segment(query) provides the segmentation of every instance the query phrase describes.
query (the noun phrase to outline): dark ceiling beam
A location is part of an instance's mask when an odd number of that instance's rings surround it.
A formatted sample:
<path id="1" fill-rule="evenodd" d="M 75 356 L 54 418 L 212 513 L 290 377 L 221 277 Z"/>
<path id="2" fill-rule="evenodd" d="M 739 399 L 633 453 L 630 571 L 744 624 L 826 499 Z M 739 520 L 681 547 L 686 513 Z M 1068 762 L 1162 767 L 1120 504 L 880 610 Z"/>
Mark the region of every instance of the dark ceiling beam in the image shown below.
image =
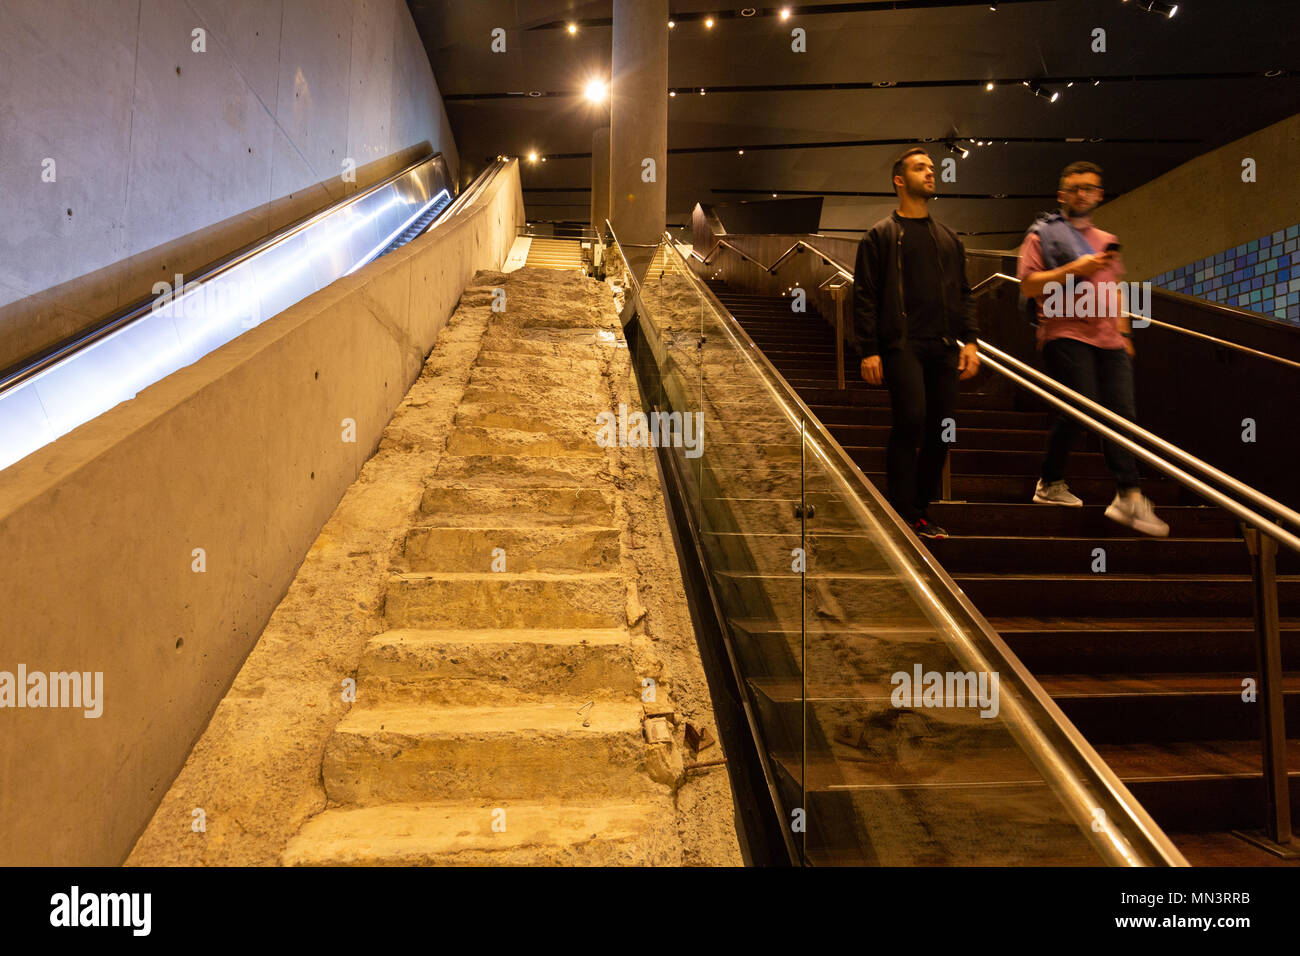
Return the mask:
<path id="1" fill-rule="evenodd" d="M 682 155 L 731 153 L 743 150 L 755 152 L 805 149 L 809 150 L 893 146 L 927 145 L 942 146 L 946 140 L 961 142 L 986 141 L 989 145 L 1038 144 L 1074 145 L 1082 143 L 1118 145 L 1183 145 L 1204 143 L 1203 139 L 1191 138 L 1079 137 L 1009 137 L 962 133 L 938 137 L 918 137 L 887 139 L 761 144 L 740 143 L 693 147 L 676 147 L 667 149 L 668 155 Z M 539 158 L 589 160 L 593 155 L 589 152 L 538 153 Z M 486 161 L 490 161 L 495 157 L 487 157 Z"/>
<path id="2" fill-rule="evenodd" d="M 879 81 L 791 84 L 768 84 L 744 86 L 703 86 L 709 94 L 745 94 L 779 92 L 872 91 L 895 89 L 982 88 L 991 82 L 996 88 L 1022 86 L 1029 83 L 1056 85 L 1067 84 L 1084 84 L 1248 80 L 1267 78 L 1289 79 L 1300 76 L 1300 70 L 1278 68 L 1255 71 L 1174 73 L 1152 74 L 1029 76 L 969 79 Z M 518 91 L 448 94 L 444 96 L 444 102 L 528 98 L 582 97 L 586 94 L 580 90 L 560 90 L 556 91 Z M 700 85 L 670 87 L 668 91 L 683 96 L 699 95 Z"/>
<path id="3" fill-rule="evenodd" d="M 732 8 L 715 11 L 689 11 L 669 14 L 676 23 L 699 22 L 711 18 L 715 20 L 779 19 L 782 8 L 789 8 L 792 17 L 904 11 L 913 10 L 989 6 L 992 0 L 860 0 L 862 2 L 810 4 L 791 3 L 773 7 L 752 7 Z M 542 22 L 526 28 L 533 31 L 566 29 L 570 22 L 580 27 L 612 27 L 612 17 L 587 17 Z M 998 5 L 1044 4 L 1054 0 L 997 0 Z M 746 16 L 745 10 L 754 11 Z"/>

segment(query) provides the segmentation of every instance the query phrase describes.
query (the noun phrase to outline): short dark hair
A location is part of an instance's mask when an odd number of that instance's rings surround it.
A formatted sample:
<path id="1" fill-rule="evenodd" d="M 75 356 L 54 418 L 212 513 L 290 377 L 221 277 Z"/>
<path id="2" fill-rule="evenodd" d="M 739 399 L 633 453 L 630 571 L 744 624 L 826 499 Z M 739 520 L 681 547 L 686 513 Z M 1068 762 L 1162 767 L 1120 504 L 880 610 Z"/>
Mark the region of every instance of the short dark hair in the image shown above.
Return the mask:
<path id="1" fill-rule="evenodd" d="M 905 162 L 910 156 L 918 154 L 928 155 L 928 151 L 921 147 L 913 147 L 902 154 L 893 164 L 891 176 L 891 188 L 893 188 L 893 177 L 902 176 L 905 165 Z"/>
<path id="2" fill-rule="evenodd" d="M 1066 178 L 1075 175 L 1088 173 L 1095 174 L 1099 179 L 1103 179 L 1103 172 L 1101 167 L 1094 163 L 1087 161 L 1076 161 L 1066 166 L 1060 176 L 1058 187 L 1063 187 Z"/>

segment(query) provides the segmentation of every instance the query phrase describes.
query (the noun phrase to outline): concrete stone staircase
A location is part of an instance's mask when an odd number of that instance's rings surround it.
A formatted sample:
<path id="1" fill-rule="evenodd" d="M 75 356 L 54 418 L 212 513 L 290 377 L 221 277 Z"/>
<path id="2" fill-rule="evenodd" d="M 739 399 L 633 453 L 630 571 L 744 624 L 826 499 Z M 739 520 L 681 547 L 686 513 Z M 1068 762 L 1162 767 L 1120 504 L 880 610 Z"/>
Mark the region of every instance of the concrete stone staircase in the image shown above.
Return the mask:
<path id="1" fill-rule="evenodd" d="M 357 674 L 356 702 L 326 743 L 322 773 L 329 808 L 308 821 L 282 854 L 289 865 L 674 864 L 682 862 L 671 794 L 683 771 L 666 702 L 643 704 L 632 628 L 645 613 L 623 562 L 624 536 L 618 520 L 617 450 L 596 444 L 595 415 L 610 408 L 609 361 L 621 344 L 616 328 L 592 329 L 589 316 L 569 321 L 562 303 L 533 311 L 527 318 L 509 310 L 490 320 L 442 461 L 430 480 L 387 587 L 384 632 L 370 639 Z"/>

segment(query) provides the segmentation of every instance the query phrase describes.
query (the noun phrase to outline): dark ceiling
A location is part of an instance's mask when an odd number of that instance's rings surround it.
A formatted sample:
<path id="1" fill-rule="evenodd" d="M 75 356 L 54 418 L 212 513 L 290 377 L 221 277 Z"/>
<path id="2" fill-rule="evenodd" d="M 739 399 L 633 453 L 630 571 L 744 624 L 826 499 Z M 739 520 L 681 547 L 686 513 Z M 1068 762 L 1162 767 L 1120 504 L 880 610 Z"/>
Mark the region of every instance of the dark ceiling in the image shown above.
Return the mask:
<path id="1" fill-rule="evenodd" d="M 779 6 L 729 7 L 692 0 L 671 0 L 669 88 L 668 224 L 686 224 L 694 204 L 823 195 L 822 232 L 863 230 L 894 207 L 889 170 L 896 156 L 914 142 L 929 144 L 936 162 L 950 154 L 943 140 L 992 140 L 957 161 L 957 182 L 941 184 L 935 215 L 989 247 L 1015 243 L 1033 212 L 1052 204 L 1057 173 L 1067 162 L 1083 158 L 1102 164 L 1111 196 L 1141 185 L 1186 160 L 1297 112 L 1300 95 L 1300 2 L 1294 0 L 1187 0 L 1172 19 L 1139 10 L 1137 0 L 999 0 L 930 0 L 789 4 L 793 16 L 782 22 Z M 408 0 L 444 98 L 466 176 L 500 153 L 523 156 L 534 149 L 548 161 L 523 167 L 524 196 L 529 220 L 589 220 L 592 130 L 608 122 L 608 108 L 587 103 L 583 86 L 592 74 L 609 80 L 613 0 Z M 507 30 L 507 53 L 491 52 L 491 30 Z M 807 53 L 791 52 L 791 30 L 805 29 Z M 1025 80 L 1061 94 L 1056 103 L 1032 93 Z M 1092 52 L 1096 28 L 1105 30 L 1106 52 Z"/>

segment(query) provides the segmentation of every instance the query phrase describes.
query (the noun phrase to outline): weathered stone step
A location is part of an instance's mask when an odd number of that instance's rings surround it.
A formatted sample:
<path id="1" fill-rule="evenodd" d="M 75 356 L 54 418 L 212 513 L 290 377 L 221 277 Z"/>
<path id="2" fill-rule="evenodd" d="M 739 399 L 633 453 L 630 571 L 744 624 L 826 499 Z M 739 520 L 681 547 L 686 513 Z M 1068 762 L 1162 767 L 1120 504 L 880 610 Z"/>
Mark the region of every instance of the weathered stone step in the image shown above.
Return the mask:
<path id="1" fill-rule="evenodd" d="M 662 797 L 634 803 L 592 804 L 559 804 L 504 802 L 496 805 L 434 804 L 403 803 L 361 808 L 330 810 L 311 818 L 283 852 L 282 861 L 287 866 L 330 866 L 334 865 L 409 866 L 449 865 L 458 866 L 620 866 L 681 865 L 672 804 Z"/>
<path id="2" fill-rule="evenodd" d="M 571 398 L 607 388 L 603 374 L 597 369 L 547 369 L 527 365 L 516 367 L 476 366 L 470 372 L 468 387 L 481 387 L 498 388 L 507 390 L 524 388 L 534 392 L 540 388 L 563 390 Z"/>
<path id="3" fill-rule="evenodd" d="M 573 356 L 559 356 L 551 354 L 531 354 L 513 351 L 494 351 L 482 347 L 474 363 L 476 368 L 502 368 L 528 370 L 544 370 L 555 373 L 566 373 L 578 371 L 586 375 L 601 374 L 605 363 L 601 359 Z"/>
<path id="4" fill-rule="evenodd" d="M 618 572 L 563 574 L 541 572 L 413 573 L 391 575 L 388 585 L 385 615 L 390 627 L 456 627 L 468 625 L 493 628 L 532 627 L 567 627 L 590 628 L 621 627 L 626 623 L 627 588 Z"/>
<path id="5" fill-rule="evenodd" d="M 466 488 L 494 488 L 532 489 L 583 486 L 590 488 L 613 482 L 607 459 L 578 457 L 554 460 L 530 456 L 506 455 L 447 455 L 440 461 L 434 479 L 437 483 Z"/>
<path id="6" fill-rule="evenodd" d="M 596 438 L 598 429 L 593 418 L 588 431 L 578 431 L 561 434 L 550 434 L 496 427 L 457 426 L 452 432 L 447 445 L 447 454 L 460 456 L 483 455 L 556 458 L 605 458 L 607 453 L 605 448 L 598 444 Z"/>
<path id="7" fill-rule="evenodd" d="M 590 433 L 586 426 L 595 422 L 595 416 L 581 413 L 569 415 L 562 419 L 554 414 L 544 414 L 535 406 L 520 407 L 516 404 L 491 402 L 479 403 L 461 402 L 452 424 L 459 427 L 505 428 L 517 431 L 550 434 L 564 431 L 582 430 Z"/>
<path id="8" fill-rule="evenodd" d="M 421 502 L 421 512 L 437 517 L 438 524 L 448 527 L 456 526 L 473 527 L 489 520 L 499 524 L 514 520 L 529 526 L 557 524 L 611 525 L 614 518 L 614 498 L 609 486 L 590 488 L 465 488 L 430 485 L 425 488 Z"/>
<path id="9" fill-rule="evenodd" d="M 627 703 L 597 701 L 581 714 L 577 711 L 588 701 L 575 697 L 519 705 L 439 708 L 419 705 L 353 709 L 338 725 L 326 745 L 323 767 L 324 790 L 333 802 L 362 805 L 426 800 L 477 799 L 488 793 L 493 800 L 524 800 L 540 798 L 597 800 L 664 792 L 645 772 L 647 747 L 641 731 L 641 705 L 635 696 Z"/>
<path id="10" fill-rule="evenodd" d="M 798 574 L 764 574 L 757 572 L 724 571 L 715 573 L 719 596 L 726 608 L 745 608 L 753 617 L 788 623 L 804 620 L 830 621 L 858 626 L 914 624 L 918 626 L 928 622 L 917 596 L 909 590 L 903 579 L 891 573 L 821 572 L 805 574 L 801 588 Z"/>
<path id="11" fill-rule="evenodd" d="M 477 382 L 471 380 L 462 394 L 462 406 L 467 405 L 495 404 L 505 406 L 522 406 L 534 415 L 543 415 L 548 408 L 561 406 L 571 411 L 590 412 L 592 418 L 599 411 L 608 409 L 608 402 L 602 391 L 598 392 L 595 387 L 580 392 L 575 390 L 573 383 L 504 381 L 488 380 Z"/>
<path id="12" fill-rule="evenodd" d="M 577 525 L 564 527 L 413 527 L 406 533 L 405 557 L 408 570 L 436 572 L 525 571 L 596 571 L 613 569 L 618 564 L 620 532 L 618 528 Z"/>
<path id="13" fill-rule="evenodd" d="M 884 572 L 890 570 L 890 566 L 877 542 L 867 535 L 838 532 L 775 533 L 747 530 L 743 532 L 705 531 L 701 537 L 714 570 L 756 570 L 768 574 L 782 574 L 794 571 L 797 549 L 803 550 L 803 567 L 808 571 L 863 571 Z"/>
<path id="14" fill-rule="evenodd" d="M 357 707 L 368 707 L 417 702 L 459 705 L 520 702 L 525 696 L 539 697 L 556 695 L 627 699 L 640 693 L 641 683 L 633 668 L 629 635 L 625 629 L 403 629 L 384 632 L 369 640 L 358 673 Z"/>
<path id="15" fill-rule="evenodd" d="M 546 355 L 571 354 L 581 357 L 600 359 L 607 355 L 610 348 L 616 347 L 617 341 L 612 332 L 585 330 L 531 330 L 526 334 L 505 335 L 495 328 L 488 331 L 480 341 L 480 350 L 487 352 L 510 352 L 532 355 Z"/>

